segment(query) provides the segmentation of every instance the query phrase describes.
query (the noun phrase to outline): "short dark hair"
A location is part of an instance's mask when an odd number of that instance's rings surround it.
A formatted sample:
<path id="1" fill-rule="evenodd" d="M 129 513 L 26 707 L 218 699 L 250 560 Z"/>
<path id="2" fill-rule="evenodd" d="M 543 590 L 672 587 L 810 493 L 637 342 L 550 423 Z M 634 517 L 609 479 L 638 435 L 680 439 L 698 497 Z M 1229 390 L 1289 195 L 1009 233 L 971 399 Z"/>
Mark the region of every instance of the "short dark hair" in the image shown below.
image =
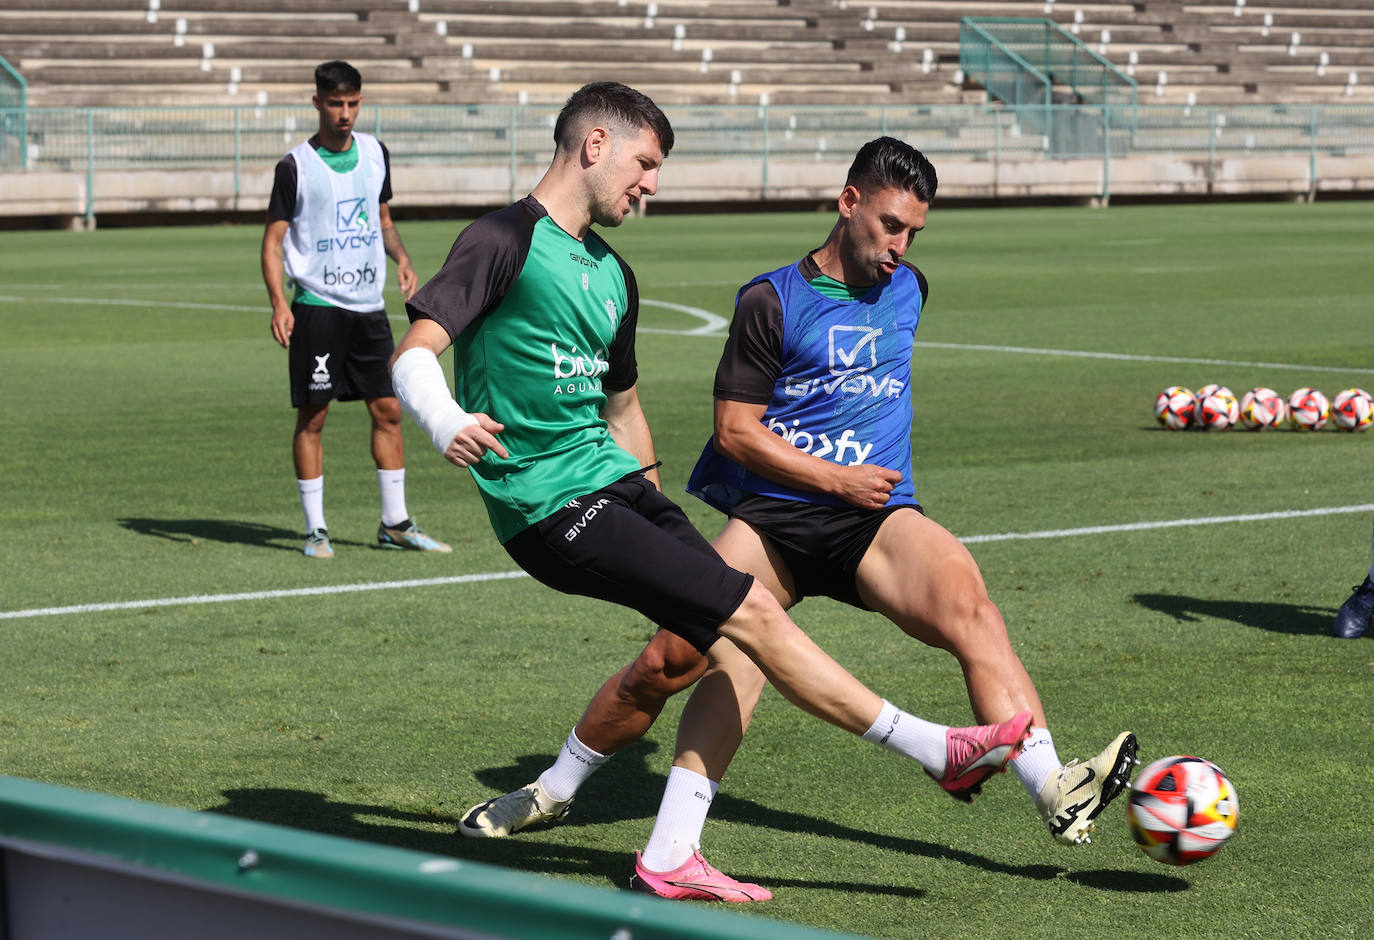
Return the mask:
<path id="1" fill-rule="evenodd" d="M 622 124 L 638 130 L 649 129 L 655 133 L 664 157 L 668 155 L 674 143 L 674 134 L 669 120 L 659 107 L 647 96 L 623 84 L 607 81 L 586 84 L 568 98 L 558 117 L 554 130 L 555 145 L 564 150 L 573 150 L 582 142 L 575 138 L 588 121 L 605 120 Z"/>
<path id="2" fill-rule="evenodd" d="M 321 95 L 333 92 L 360 92 L 362 87 L 362 79 L 358 70 L 345 61 L 336 60 L 320 64 L 315 71 L 316 92 Z"/>
<path id="3" fill-rule="evenodd" d="M 858 152 L 850 168 L 845 186 L 853 186 L 862 191 L 868 188 L 890 187 L 909 191 L 926 204 L 933 202 L 938 184 L 936 172 L 930 161 L 917 149 L 896 138 L 885 136 L 866 143 Z"/>

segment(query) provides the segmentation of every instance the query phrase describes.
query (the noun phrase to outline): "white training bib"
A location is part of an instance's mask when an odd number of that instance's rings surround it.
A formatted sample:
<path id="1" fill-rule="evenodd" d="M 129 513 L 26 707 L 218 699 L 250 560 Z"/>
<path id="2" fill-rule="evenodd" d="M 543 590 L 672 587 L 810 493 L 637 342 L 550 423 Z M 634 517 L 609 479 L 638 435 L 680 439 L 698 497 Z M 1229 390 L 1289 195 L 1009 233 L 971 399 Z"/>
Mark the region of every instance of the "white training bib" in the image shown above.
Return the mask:
<path id="1" fill-rule="evenodd" d="M 372 312 L 384 309 L 382 296 L 386 259 L 379 223 L 379 197 L 385 176 L 385 163 L 381 146 L 373 136 L 354 131 L 354 146 L 359 148 L 357 165 L 346 174 L 331 170 L 307 140 L 291 150 L 297 170 L 296 211 L 284 242 L 283 254 L 286 273 L 295 284 L 329 304 L 358 312 Z"/>

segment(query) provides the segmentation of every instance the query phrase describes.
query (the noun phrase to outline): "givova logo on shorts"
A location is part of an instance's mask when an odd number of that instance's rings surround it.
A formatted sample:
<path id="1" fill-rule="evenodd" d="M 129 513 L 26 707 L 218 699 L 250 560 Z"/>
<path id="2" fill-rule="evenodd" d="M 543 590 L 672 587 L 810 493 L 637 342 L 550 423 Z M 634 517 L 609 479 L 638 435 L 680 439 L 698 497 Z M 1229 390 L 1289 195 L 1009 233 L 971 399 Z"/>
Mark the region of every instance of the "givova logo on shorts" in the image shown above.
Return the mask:
<path id="1" fill-rule="evenodd" d="M 314 356 L 316 363 L 311 375 L 310 390 L 315 391 L 327 390 L 332 387 L 332 377 L 328 369 L 327 361 L 332 354 L 328 353 L 322 356 Z"/>

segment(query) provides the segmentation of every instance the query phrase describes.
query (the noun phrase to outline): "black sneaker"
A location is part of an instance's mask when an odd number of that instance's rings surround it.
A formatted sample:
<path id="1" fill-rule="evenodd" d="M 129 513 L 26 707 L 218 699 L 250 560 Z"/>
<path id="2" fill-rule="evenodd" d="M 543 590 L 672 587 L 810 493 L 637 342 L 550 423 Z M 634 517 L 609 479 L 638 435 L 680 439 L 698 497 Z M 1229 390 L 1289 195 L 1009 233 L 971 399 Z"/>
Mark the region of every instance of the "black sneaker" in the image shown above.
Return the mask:
<path id="1" fill-rule="evenodd" d="M 1365 634 L 1370 627 L 1371 617 L 1374 613 L 1374 582 L 1367 576 L 1363 583 L 1353 588 L 1353 593 L 1340 608 L 1333 627 L 1333 635 L 1338 638 L 1357 638 Z"/>

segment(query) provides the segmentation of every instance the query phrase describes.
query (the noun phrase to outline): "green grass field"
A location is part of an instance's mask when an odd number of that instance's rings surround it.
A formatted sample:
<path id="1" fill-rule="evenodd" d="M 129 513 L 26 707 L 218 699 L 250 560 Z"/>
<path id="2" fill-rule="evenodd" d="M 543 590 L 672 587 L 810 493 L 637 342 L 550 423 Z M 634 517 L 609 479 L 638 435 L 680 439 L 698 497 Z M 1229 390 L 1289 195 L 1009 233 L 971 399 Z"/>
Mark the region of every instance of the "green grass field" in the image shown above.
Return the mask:
<path id="1" fill-rule="evenodd" d="M 707 854 L 721 869 L 771 886 L 777 899 L 743 913 L 887 938 L 1011 936 L 1364 936 L 1374 909 L 1370 783 L 1374 778 L 1374 644 L 1329 638 L 1331 617 L 1369 564 L 1374 433 L 1165 433 L 1150 415 L 1154 394 L 1167 384 L 1339 388 L 1373 383 L 1369 203 L 936 211 L 910 254 L 933 284 L 915 355 L 917 493 L 931 515 L 964 538 L 1143 523 L 1138 529 L 970 543 L 1050 715 L 1061 756 L 1088 757 L 1123 727 L 1138 733 L 1143 760 L 1186 752 L 1216 760 L 1238 785 L 1241 831 L 1221 856 L 1187 869 L 1164 868 L 1138 852 L 1115 804 L 1091 848 L 1053 845 L 1013 775 L 996 779 L 971 808 L 947 798 L 910 764 L 802 715 L 769 689 L 704 834 Z M 455 819 L 471 802 L 528 782 L 548 762 L 598 683 L 635 654 L 652 629 L 634 614 L 515 578 L 309 595 L 267 593 L 512 572 L 472 488 L 407 420 L 409 506 L 428 530 L 456 547 L 448 557 L 376 550 L 377 494 L 361 404 L 337 406 L 326 429 L 326 508 L 337 555 L 330 563 L 302 558 L 284 353 L 271 341 L 257 258 L 260 228 L 238 227 L 0 234 L 0 411 L 3 543 L 0 547 L 0 773 L 446 854 L 600 886 L 624 885 L 631 855 L 647 838 L 671 756 L 677 709 L 590 781 L 565 825 L 495 844 L 460 840 Z M 679 494 L 709 427 L 711 378 L 723 335 L 683 306 L 727 318 L 737 284 L 822 242 L 830 215 L 636 218 L 608 236 L 637 270 L 643 298 L 640 393 L 656 434 L 666 490 Z M 970 711 L 954 660 L 906 638 L 887 622 L 822 599 L 798 607 L 796 619 L 873 689 L 927 718 L 966 725 Z M 459 223 L 400 223 L 422 281 L 441 263 Z M 682 504 L 709 536 L 723 520 L 685 494 Z M 1205 524 L 1216 517 L 1322 509 L 1333 513 Z M 202 595 L 202 601 L 111 609 L 108 605 Z"/>

